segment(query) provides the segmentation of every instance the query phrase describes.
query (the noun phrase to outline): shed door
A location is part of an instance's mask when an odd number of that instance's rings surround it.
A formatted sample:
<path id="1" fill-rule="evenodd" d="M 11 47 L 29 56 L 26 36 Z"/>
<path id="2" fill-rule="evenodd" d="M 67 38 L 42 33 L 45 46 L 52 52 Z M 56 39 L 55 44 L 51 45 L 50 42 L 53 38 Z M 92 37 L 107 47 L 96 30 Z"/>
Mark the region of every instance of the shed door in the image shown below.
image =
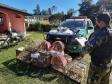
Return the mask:
<path id="1" fill-rule="evenodd" d="M 3 21 L 3 17 L 0 17 L 0 32 L 3 30 L 4 26 Z"/>
<path id="2" fill-rule="evenodd" d="M 6 14 L 2 13 L 0 13 L 0 33 L 2 33 L 6 31 L 7 31 L 8 27 L 7 21 L 8 17 L 7 19 Z"/>

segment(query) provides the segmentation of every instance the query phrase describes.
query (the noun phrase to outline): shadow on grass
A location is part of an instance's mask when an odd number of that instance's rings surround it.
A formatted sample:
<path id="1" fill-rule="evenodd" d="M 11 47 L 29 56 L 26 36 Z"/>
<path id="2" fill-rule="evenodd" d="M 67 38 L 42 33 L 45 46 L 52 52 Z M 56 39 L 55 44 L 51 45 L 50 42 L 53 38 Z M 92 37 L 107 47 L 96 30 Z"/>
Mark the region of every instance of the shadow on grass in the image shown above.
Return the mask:
<path id="1" fill-rule="evenodd" d="M 10 70 L 16 73 L 16 59 L 13 59 L 9 60 L 5 62 L 1 63 L 4 65 Z"/>
<path id="2" fill-rule="evenodd" d="M 12 44 L 8 46 L 3 46 L 5 47 L 0 48 L 0 52 L 7 50 L 7 49 L 15 47 L 15 46 L 19 44 L 17 43 L 13 44 Z"/>
<path id="3" fill-rule="evenodd" d="M 12 72 L 10 74 L 15 74 L 17 76 L 25 76 L 26 75 L 32 78 L 37 78 L 41 80 L 42 81 L 49 82 L 53 82 L 53 81 L 59 84 L 79 84 L 77 83 L 76 83 L 68 78 L 68 77 L 62 75 L 62 74 L 55 71 L 50 67 L 48 68 L 42 68 L 44 69 L 40 68 L 42 69 L 35 67 L 34 67 L 25 63 L 21 62 L 17 63 L 16 60 L 17 59 L 12 59 L 10 60 L 9 60 L 5 62 L 3 62 L 3 66 L 4 65 L 9 69 L 6 69 L 8 71 L 3 72 L 5 73 L 3 74 L 9 74 L 9 71 Z M 4 68 L 4 70 L 0 69 L 0 71 L 2 71 L 6 70 Z"/>

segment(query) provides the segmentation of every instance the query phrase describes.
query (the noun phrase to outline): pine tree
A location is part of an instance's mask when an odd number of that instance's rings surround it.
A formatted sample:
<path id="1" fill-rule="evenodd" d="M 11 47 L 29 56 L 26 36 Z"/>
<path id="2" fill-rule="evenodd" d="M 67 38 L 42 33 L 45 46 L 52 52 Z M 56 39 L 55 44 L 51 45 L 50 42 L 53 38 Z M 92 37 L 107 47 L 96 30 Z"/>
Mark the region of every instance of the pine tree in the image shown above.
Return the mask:
<path id="1" fill-rule="evenodd" d="M 48 8 L 48 12 L 50 16 L 52 13 L 52 9 L 50 8 Z"/>
<path id="2" fill-rule="evenodd" d="M 53 15 L 56 11 L 57 9 L 57 8 L 54 4 L 51 8 L 52 12 Z"/>
<path id="3" fill-rule="evenodd" d="M 39 4 L 37 4 L 36 9 L 33 10 L 35 16 L 36 15 L 40 15 L 40 8 Z"/>

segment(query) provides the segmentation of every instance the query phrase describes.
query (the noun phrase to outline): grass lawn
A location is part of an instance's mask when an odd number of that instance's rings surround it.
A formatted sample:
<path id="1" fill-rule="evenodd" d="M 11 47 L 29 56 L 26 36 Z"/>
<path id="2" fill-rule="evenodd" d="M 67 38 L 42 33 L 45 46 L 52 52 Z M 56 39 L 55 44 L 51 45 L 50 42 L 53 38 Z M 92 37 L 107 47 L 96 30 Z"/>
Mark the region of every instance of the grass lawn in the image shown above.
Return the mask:
<path id="1" fill-rule="evenodd" d="M 10 48 L 5 49 L 1 51 L 0 52 L 0 84 L 77 84 L 68 78 L 60 74 L 56 74 L 55 71 L 54 71 L 50 69 L 38 69 L 33 67 L 27 70 L 27 67 L 25 63 L 23 67 L 23 65 L 21 66 L 22 68 L 20 69 L 21 73 L 17 73 L 16 62 L 15 58 L 16 54 L 15 50 L 17 50 L 15 49 L 21 46 L 24 46 L 25 44 L 25 42 L 23 41 L 18 44 L 18 45 L 10 47 Z M 39 32 L 28 32 L 27 35 L 26 39 L 28 37 L 33 37 L 31 38 L 35 39 L 43 40 L 43 34 Z M 85 62 L 88 62 L 89 60 L 89 58 L 85 58 Z M 111 82 L 110 84 L 112 84 Z"/>

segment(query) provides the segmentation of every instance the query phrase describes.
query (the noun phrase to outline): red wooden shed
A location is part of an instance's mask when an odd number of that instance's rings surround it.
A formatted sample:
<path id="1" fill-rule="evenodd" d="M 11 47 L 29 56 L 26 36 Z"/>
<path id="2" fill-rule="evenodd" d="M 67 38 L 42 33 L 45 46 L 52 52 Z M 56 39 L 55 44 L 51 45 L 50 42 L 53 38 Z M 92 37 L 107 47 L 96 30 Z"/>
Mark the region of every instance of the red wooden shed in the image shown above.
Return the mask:
<path id="1" fill-rule="evenodd" d="M 0 4 L 0 33 L 3 33 L 11 29 L 12 30 L 13 30 L 19 33 L 25 33 L 26 32 L 25 23 L 25 16 L 32 15 L 24 11 L 14 8 L 4 4 Z"/>

